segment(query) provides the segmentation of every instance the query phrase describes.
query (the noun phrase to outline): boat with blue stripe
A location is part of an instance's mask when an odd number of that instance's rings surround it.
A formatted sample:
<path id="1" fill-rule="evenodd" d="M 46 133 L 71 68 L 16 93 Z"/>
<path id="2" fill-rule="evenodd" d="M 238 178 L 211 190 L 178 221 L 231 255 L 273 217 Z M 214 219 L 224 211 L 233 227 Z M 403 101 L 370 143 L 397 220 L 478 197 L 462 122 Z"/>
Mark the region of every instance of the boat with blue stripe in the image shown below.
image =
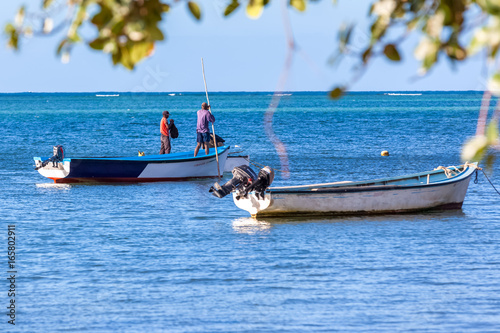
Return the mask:
<path id="1" fill-rule="evenodd" d="M 86 157 L 66 158 L 61 146 L 55 146 L 53 157 L 34 157 L 36 168 L 42 176 L 49 178 L 58 183 L 103 182 L 144 182 L 167 181 L 179 181 L 194 178 L 204 178 L 217 177 L 223 173 L 230 146 L 222 146 L 217 148 L 217 154 L 214 148 L 210 148 L 208 156 L 201 152 L 194 158 L 194 151 L 158 155 L 123 157 Z"/>

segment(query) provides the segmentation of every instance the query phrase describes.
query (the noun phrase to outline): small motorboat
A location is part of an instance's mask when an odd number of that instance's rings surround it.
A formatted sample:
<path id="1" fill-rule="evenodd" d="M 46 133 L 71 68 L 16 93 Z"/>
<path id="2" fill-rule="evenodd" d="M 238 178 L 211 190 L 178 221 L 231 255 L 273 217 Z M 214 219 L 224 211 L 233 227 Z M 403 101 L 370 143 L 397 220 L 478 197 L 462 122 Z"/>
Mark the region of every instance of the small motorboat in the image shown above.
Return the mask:
<path id="1" fill-rule="evenodd" d="M 461 209 L 468 187 L 471 176 L 477 168 L 477 163 L 467 163 L 459 166 L 440 167 L 431 171 L 403 176 L 366 181 L 353 182 L 349 181 L 284 187 L 269 187 L 274 177 L 272 169 L 268 167 L 261 169 L 258 175 L 248 167 L 234 168 L 233 173 L 233 179 L 221 186 L 217 182 L 210 190 L 215 196 L 222 198 L 232 192 L 234 202 L 236 206 L 249 212 L 253 217 L 268 216 L 325 215 L 372 214 L 410 212 L 432 209 Z"/>
<path id="2" fill-rule="evenodd" d="M 215 149 L 210 149 L 208 155 L 200 151 L 197 157 L 193 157 L 193 151 L 156 155 L 125 157 L 84 157 L 70 158 L 64 157 L 64 151 L 62 146 L 54 146 L 54 156 L 49 158 L 45 157 L 34 157 L 36 168 L 41 175 L 51 179 L 58 183 L 101 182 L 143 182 L 166 181 L 178 181 L 193 178 L 218 177 L 218 170 Z M 219 170 L 222 177 L 230 146 L 217 147 L 219 163 Z"/>

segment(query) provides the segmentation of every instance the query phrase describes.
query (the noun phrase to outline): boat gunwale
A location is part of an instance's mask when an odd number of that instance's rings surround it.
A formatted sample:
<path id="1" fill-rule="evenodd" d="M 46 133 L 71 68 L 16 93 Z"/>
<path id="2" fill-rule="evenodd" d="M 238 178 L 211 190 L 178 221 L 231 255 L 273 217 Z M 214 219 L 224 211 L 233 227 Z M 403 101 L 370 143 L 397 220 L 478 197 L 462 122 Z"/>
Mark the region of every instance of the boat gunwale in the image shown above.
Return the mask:
<path id="1" fill-rule="evenodd" d="M 416 189 L 421 188 L 428 188 L 438 186 L 443 186 L 469 178 L 477 168 L 477 162 L 471 163 L 462 172 L 455 176 L 450 178 L 434 182 L 427 184 L 417 183 L 409 185 L 367 185 L 370 184 L 379 183 L 387 181 L 391 181 L 408 179 L 444 172 L 442 169 L 425 172 L 392 178 L 386 178 L 367 181 L 349 182 L 334 184 L 336 183 L 328 183 L 307 185 L 284 187 L 267 188 L 266 193 L 273 194 L 293 194 L 336 193 L 359 192 L 364 192 L 390 190 Z"/>
<path id="2" fill-rule="evenodd" d="M 186 162 L 199 161 L 216 157 L 215 150 L 207 155 L 201 155 L 190 157 L 185 157 L 167 156 L 169 155 L 182 154 L 186 154 L 190 152 L 183 152 L 171 154 L 157 155 L 142 156 L 120 157 L 87 157 L 65 158 L 63 159 L 62 163 L 66 162 L 79 161 L 84 161 L 88 162 L 97 161 L 101 162 L 112 161 L 147 163 L 179 163 Z M 231 146 L 223 146 L 217 148 L 217 155 L 220 155 L 226 152 Z M 43 157 L 32 157 L 36 161 L 43 161 L 45 159 Z"/>

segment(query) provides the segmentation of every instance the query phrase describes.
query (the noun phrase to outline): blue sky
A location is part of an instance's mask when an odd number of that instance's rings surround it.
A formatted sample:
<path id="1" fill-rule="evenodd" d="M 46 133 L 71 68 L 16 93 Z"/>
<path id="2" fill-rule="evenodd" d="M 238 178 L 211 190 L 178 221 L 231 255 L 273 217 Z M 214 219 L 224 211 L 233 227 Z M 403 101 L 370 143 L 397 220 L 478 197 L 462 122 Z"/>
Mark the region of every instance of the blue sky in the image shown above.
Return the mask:
<path id="1" fill-rule="evenodd" d="M 259 20 L 252 20 L 246 17 L 244 8 L 239 8 L 229 19 L 222 16 L 227 0 L 199 0 L 203 13 L 202 23 L 197 22 L 191 17 L 183 3 L 164 16 L 162 27 L 166 34 L 166 41 L 159 43 L 153 56 L 142 62 L 133 72 L 113 65 L 109 56 L 92 50 L 84 44 L 74 48 L 69 64 L 62 64 L 54 53 L 63 35 L 33 38 L 22 43 L 20 52 L 13 52 L 5 47 L 6 39 L 2 40 L 0 51 L 0 92 L 26 92 L 146 91 L 159 92 L 204 91 L 200 59 L 204 58 L 207 81 L 209 91 L 275 91 L 286 56 L 286 42 L 279 1 L 273 0 Z M 326 91 L 349 80 L 352 75 L 350 68 L 353 60 L 346 60 L 338 69 L 329 65 L 327 60 L 335 52 L 338 28 L 345 22 L 357 24 L 354 46 L 366 43 L 365 31 L 370 27 L 367 16 L 371 1 L 363 0 L 350 1 L 340 0 L 338 5 L 334 6 L 331 0 L 324 0 L 317 3 L 311 3 L 304 14 L 288 9 L 295 39 L 307 57 L 296 54 L 285 90 L 298 91 Z M 411 38 L 403 44 L 402 54 L 404 62 L 395 64 L 381 58 L 374 61 L 365 76 L 351 87 L 352 91 L 446 90 L 484 90 L 484 80 L 481 76 L 481 62 L 476 58 L 457 66 L 458 70 L 453 70 L 447 60 L 441 59 L 437 67 L 426 77 L 414 80 L 419 64 L 413 57 L 413 51 L 418 42 L 418 38 Z M 8 21 L 12 21 L 19 6 L 26 3 L 28 10 L 34 12 L 40 7 L 41 0 L 30 0 L 22 2 L 5 2 L 1 4 L 0 21 L 2 29 Z M 95 32 L 90 29 L 85 29 L 86 39 L 91 39 Z"/>

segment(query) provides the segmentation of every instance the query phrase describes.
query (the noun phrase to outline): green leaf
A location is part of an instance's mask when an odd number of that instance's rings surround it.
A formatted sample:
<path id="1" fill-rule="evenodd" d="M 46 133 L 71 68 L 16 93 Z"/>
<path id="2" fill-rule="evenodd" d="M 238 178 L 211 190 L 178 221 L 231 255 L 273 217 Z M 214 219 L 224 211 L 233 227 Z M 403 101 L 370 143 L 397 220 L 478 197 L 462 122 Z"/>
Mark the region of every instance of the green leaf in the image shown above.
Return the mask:
<path id="1" fill-rule="evenodd" d="M 224 16 L 227 16 L 231 14 L 234 10 L 238 8 L 240 4 L 239 3 L 237 0 L 233 0 L 226 8 L 224 14 Z"/>
<path id="2" fill-rule="evenodd" d="M 68 36 L 68 40 L 72 43 L 77 43 L 82 41 L 81 37 L 77 34 L 76 33 L 71 36 Z"/>
<path id="3" fill-rule="evenodd" d="M 488 140 L 488 143 L 493 145 L 497 143 L 499 136 L 498 119 L 492 119 L 488 125 L 486 132 L 486 136 Z"/>
<path id="4" fill-rule="evenodd" d="M 43 8 L 45 9 L 47 8 L 52 4 L 53 0 L 43 0 Z"/>
<path id="5" fill-rule="evenodd" d="M 484 136 L 476 136 L 469 140 L 467 142 L 462 149 L 461 156 L 462 161 L 477 162 L 481 161 L 483 159 L 488 147 L 488 139 Z"/>
<path id="6" fill-rule="evenodd" d="M 384 53 L 388 59 L 389 59 L 396 62 L 400 61 L 401 59 L 400 55 L 396 48 L 394 44 L 387 44 L 384 49 Z"/>
<path id="7" fill-rule="evenodd" d="M 115 51 L 112 55 L 113 64 L 116 65 L 121 61 L 121 49 L 119 48 L 117 48 L 116 53 Z"/>
<path id="8" fill-rule="evenodd" d="M 8 42 L 8 46 L 14 49 L 14 50 L 18 50 L 19 48 L 19 43 L 18 45 L 19 40 L 19 36 L 17 32 L 15 31 L 13 32 L 12 32 Z"/>
<path id="9" fill-rule="evenodd" d="M 16 50 L 18 50 L 18 48 L 19 34 L 17 30 L 14 26 L 13 24 L 7 24 L 5 27 L 5 33 L 10 36 L 9 37 L 7 45 L 12 48 Z"/>
<path id="10" fill-rule="evenodd" d="M 500 96 L 500 75 L 498 72 L 491 77 L 490 78 L 488 82 L 488 89 L 492 94 L 496 96 Z"/>
<path id="11" fill-rule="evenodd" d="M 109 39 L 110 38 L 98 38 L 89 43 L 89 46 L 93 49 L 98 50 L 102 50 Z M 62 47 L 63 43 L 61 43 L 60 47 Z M 58 53 L 60 52 L 58 48 Z M 64 40 L 63 42 L 65 42 Z"/>
<path id="12" fill-rule="evenodd" d="M 330 90 L 329 97 L 333 99 L 338 99 L 344 94 L 345 88 L 346 87 L 336 87 L 336 88 L 331 91 Z"/>
<path id="13" fill-rule="evenodd" d="M 499 1 L 483 0 L 477 0 L 475 1 L 481 8 L 481 9 L 492 15 L 496 16 L 500 15 L 500 5 Z"/>
<path id="14" fill-rule="evenodd" d="M 164 40 L 164 36 L 162 32 L 157 26 L 153 26 L 148 29 L 148 31 L 150 35 L 151 39 L 160 41 L 163 40 Z"/>
<path id="15" fill-rule="evenodd" d="M 10 34 L 11 34 L 11 33 L 16 31 L 15 27 L 11 24 L 10 23 L 6 25 L 5 28 L 5 33 Z"/>
<path id="16" fill-rule="evenodd" d="M 117 22 L 112 26 L 111 31 L 113 34 L 118 35 L 121 33 L 126 23 L 124 20 L 122 20 Z"/>
<path id="17" fill-rule="evenodd" d="M 110 8 L 106 6 L 102 5 L 101 6 L 101 11 L 92 18 L 91 22 L 98 27 L 102 27 L 109 23 L 113 17 L 113 14 Z"/>
<path id="18" fill-rule="evenodd" d="M 372 25 L 370 29 L 371 33 L 371 37 L 372 41 L 377 41 L 381 39 L 385 34 L 388 27 L 389 21 L 381 17 L 379 17 Z"/>
<path id="19" fill-rule="evenodd" d="M 372 55 L 372 48 L 371 46 L 365 50 L 362 55 L 362 60 L 365 65 L 368 62 Z"/>
<path id="20" fill-rule="evenodd" d="M 264 6 L 265 5 L 263 0 L 249 0 L 246 10 L 247 16 L 252 19 L 258 19 L 262 14 Z"/>
<path id="21" fill-rule="evenodd" d="M 410 7 L 410 11 L 416 13 L 421 10 L 424 6 L 425 5 L 425 1 L 421 0 L 417 1 L 412 1 Z"/>
<path id="22" fill-rule="evenodd" d="M 122 46 L 124 47 L 120 47 L 121 52 L 121 56 L 120 63 L 126 68 L 130 70 L 133 70 L 134 68 L 134 64 L 131 60 L 130 53 L 130 46 Z"/>
<path id="23" fill-rule="evenodd" d="M 130 62 L 134 65 L 141 61 L 142 60 L 150 54 L 151 50 L 154 46 L 154 44 L 149 42 L 145 42 L 143 43 L 139 43 L 134 45 L 130 47 Z"/>
<path id="24" fill-rule="evenodd" d="M 201 11 L 197 3 L 193 1 L 188 1 L 188 7 L 191 13 L 196 19 L 196 20 L 200 20 L 201 18 Z"/>
<path id="25" fill-rule="evenodd" d="M 306 10 L 306 0 L 290 0 L 290 5 L 299 11 L 302 12 Z"/>

